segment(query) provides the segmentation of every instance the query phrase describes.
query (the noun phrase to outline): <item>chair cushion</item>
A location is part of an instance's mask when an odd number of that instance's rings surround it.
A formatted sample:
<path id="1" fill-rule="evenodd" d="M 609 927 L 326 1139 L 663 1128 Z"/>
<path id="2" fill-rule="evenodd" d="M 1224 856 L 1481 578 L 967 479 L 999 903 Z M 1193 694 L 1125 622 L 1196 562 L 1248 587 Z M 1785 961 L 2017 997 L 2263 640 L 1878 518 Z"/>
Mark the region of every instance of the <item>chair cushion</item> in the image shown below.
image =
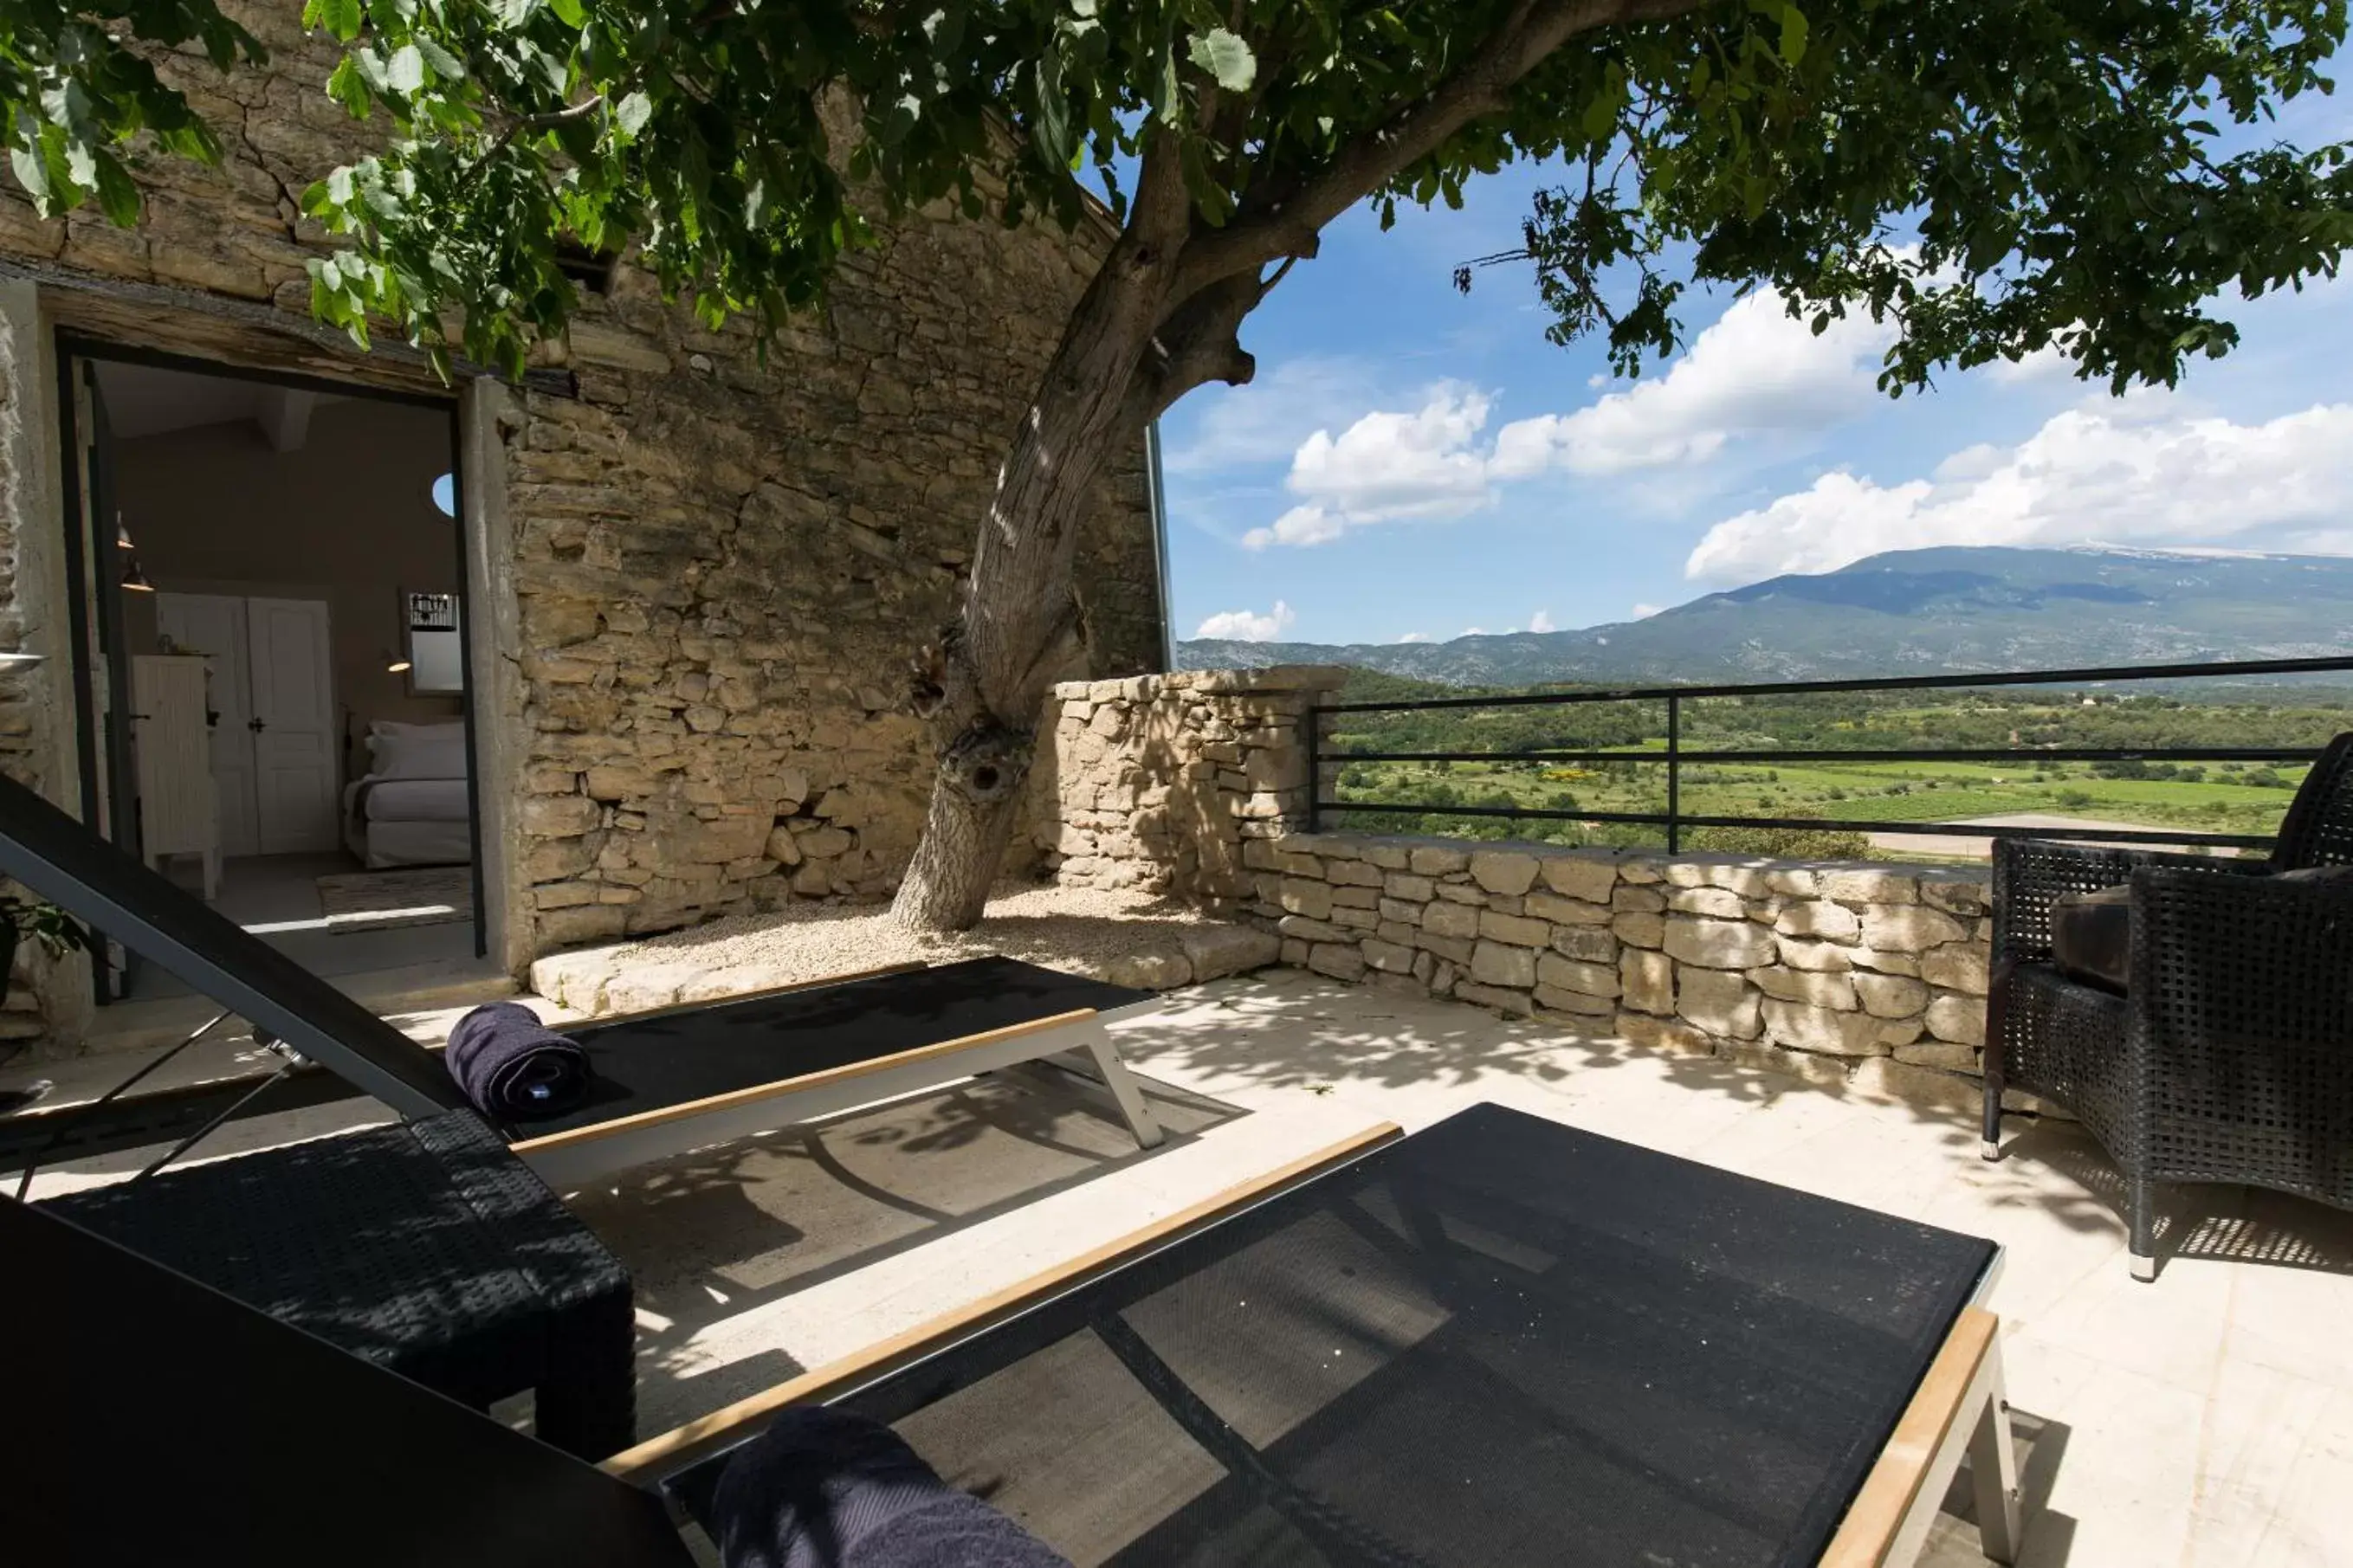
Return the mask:
<path id="1" fill-rule="evenodd" d="M 2063 894 L 2054 900 L 2052 915 L 2052 965 L 2069 979 L 2122 994 L 2128 988 L 2131 924 L 2130 886 L 2120 885 L 2086 892 Z M 2353 865 L 2328 865 L 2276 872 L 2277 880 L 2297 883 L 2353 884 Z"/>
<path id="2" fill-rule="evenodd" d="M 2121 994 L 2126 990 L 2129 973 L 2131 913 L 2129 884 L 2060 896 L 2053 903 L 2052 913 L 2052 947 L 2053 965 L 2067 978 Z"/>

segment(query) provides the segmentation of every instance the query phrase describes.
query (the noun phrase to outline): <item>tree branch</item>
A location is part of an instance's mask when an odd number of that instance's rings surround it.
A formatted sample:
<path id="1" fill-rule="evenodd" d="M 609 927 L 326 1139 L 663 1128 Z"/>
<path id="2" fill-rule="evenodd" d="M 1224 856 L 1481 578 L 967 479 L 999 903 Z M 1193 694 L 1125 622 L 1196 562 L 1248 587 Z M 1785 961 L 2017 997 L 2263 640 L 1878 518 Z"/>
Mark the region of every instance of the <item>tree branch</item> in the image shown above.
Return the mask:
<path id="1" fill-rule="evenodd" d="M 1522 0 L 1495 33 L 1461 69 L 1378 126 L 1345 145 L 1321 170 L 1303 180 L 1291 198 L 1260 216 L 1203 235 L 1188 246 L 1174 295 L 1180 300 L 1224 279 L 1288 258 L 1313 258 L 1324 226 L 1440 146 L 1467 123 L 1506 108 L 1511 88 L 1570 38 L 1602 26 L 1662 19 L 1697 9 L 1707 0 Z"/>
<path id="2" fill-rule="evenodd" d="M 1129 429 L 1140 430 L 1187 392 L 1214 379 L 1239 386 L 1253 379 L 1257 362 L 1240 343 L 1239 331 L 1243 321 L 1280 276 L 1262 282 L 1245 273 L 1216 282 L 1176 308 L 1155 331 L 1132 380 L 1121 417 Z"/>

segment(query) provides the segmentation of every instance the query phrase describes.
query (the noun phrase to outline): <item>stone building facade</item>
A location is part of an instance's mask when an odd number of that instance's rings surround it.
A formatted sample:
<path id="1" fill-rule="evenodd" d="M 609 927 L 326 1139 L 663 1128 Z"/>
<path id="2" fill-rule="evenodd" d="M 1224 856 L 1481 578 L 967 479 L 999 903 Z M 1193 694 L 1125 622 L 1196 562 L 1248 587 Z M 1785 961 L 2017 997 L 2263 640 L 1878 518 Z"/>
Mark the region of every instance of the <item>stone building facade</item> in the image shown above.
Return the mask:
<path id="1" fill-rule="evenodd" d="M 470 655 L 491 951 L 516 972 L 543 951 L 807 899 L 887 892 L 912 852 L 931 777 L 927 735 L 904 706 L 909 660 L 950 616 L 1006 440 L 1072 302 L 1110 240 L 1103 226 L 1071 235 L 918 216 L 846 259 L 827 304 L 781 334 L 762 364 L 747 327 L 710 332 L 625 265 L 521 388 L 476 376 L 447 388 L 399 344 L 364 355 L 310 320 L 305 260 L 326 244 L 296 206 L 302 187 L 361 149 L 365 135 L 321 89 L 336 51 L 300 28 L 297 5 L 231 5 L 269 47 L 271 66 L 223 78 L 194 58 L 165 62 L 229 150 L 217 170 L 157 160 L 149 169 L 146 223 L 124 231 L 89 213 L 43 224 L 11 190 L 0 194 L 0 649 L 41 657 L 0 671 L 0 766 L 69 806 L 79 799 L 61 550 L 66 510 L 57 367 L 70 338 L 449 400 L 458 424 L 468 538 Z M 1164 658 L 1158 544 L 1142 450 L 1108 473 L 1081 544 L 1077 577 L 1090 641 L 1081 676 L 1155 669 Z M 0 1034 L 69 1031 L 78 986 L 48 980 L 26 959 Z"/>

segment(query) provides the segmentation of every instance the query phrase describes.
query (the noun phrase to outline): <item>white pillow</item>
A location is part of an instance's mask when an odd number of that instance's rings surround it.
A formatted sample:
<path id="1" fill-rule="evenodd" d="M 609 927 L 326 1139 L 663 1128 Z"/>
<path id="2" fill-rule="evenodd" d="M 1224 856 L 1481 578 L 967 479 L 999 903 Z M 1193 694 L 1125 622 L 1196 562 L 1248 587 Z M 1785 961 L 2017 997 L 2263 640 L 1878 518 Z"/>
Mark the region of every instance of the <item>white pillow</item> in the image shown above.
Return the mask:
<path id="1" fill-rule="evenodd" d="M 467 775 L 465 742 L 461 724 L 454 735 L 372 734 L 368 741 L 374 761 L 370 775 L 379 780 L 415 779 L 464 779 Z M 402 726 L 409 730 L 438 730 L 440 726 Z"/>

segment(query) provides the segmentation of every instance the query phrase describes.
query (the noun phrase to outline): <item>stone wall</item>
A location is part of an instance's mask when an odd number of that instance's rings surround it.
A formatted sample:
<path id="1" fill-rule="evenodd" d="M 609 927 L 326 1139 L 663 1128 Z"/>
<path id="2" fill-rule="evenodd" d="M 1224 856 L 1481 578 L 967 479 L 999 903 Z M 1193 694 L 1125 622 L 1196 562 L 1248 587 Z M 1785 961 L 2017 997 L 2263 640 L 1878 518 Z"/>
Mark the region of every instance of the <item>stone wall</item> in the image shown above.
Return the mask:
<path id="1" fill-rule="evenodd" d="M 1192 671 L 1060 685 L 1048 709 L 1054 748 L 1033 778 L 1033 837 L 1045 869 L 1064 883 L 1164 892 L 1224 913 L 1247 909 L 1257 895 L 1250 848 L 1303 827 L 1308 802 L 1303 725 L 1315 699 L 1339 686 L 1346 672 L 1315 666 L 1241 671 Z"/>
<path id="2" fill-rule="evenodd" d="M 44 384 L 49 366 L 41 350 L 30 286 L 0 279 L 0 650 L 38 652 L 68 646 L 57 620 L 62 610 L 38 587 L 47 577 L 41 557 L 62 549 L 62 534 L 27 526 L 27 518 L 44 516 L 55 499 L 40 481 L 48 435 L 24 388 Z M 72 758 L 73 729 L 61 716 L 72 710 L 67 661 L 44 657 L 36 662 L 0 661 L 0 772 L 58 803 L 77 803 L 79 775 Z M 33 942 L 20 943 L 10 973 L 0 978 L 0 1063 L 44 1040 L 76 1031 L 93 1005 L 89 974 L 78 963 L 57 965 Z M 5 892 L 23 898 L 25 889 L 7 882 Z"/>
<path id="3" fill-rule="evenodd" d="M 876 247 L 847 257 L 825 307 L 787 327 L 761 363 L 747 325 L 711 332 L 626 266 L 538 363 L 570 377 L 568 396 L 542 379 L 516 396 L 485 450 L 503 471 L 470 478 L 470 491 L 503 496 L 501 527 L 512 550 L 492 571 L 512 602 L 473 608 L 475 626 L 510 626 L 516 700 L 481 705 L 481 722 L 500 724 L 503 777 L 484 782 L 513 801 L 516 902 L 528 953 L 806 899 L 887 891 L 913 850 L 931 776 L 927 735 L 903 707 L 911 658 L 950 618 L 1004 446 L 1074 300 L 1109 242 L 1104 229 L 1012 231 L 940 215 L 889 226 Z M 38 283 L 40 331 L 59 321 L 148 347 L 280 363 L 364 382 L 427 387 L 414 357 L 342 351 L 310 323 L 304 260 L 326 246 L 295 195 L 382 129 L 352 121 L 321 89 L 337 50 L 301 30 L 292 4 L 230 5 L 270 49 L 270 68 L 224 78 L 191 56 L 165 57 L 162 68 L 218 129 L 227 157 L 216 170 L 158 158 L 146 166 L 147 221 L 126 232 L 87 212 L 44 224 L 11 189 L 0 190 L 0 260 Z M 1124 675 L 1154 668 L 1163 658 L 1155 544 L 1141 449 L 1108 472 L 1082 534 L 1075 578 L 1091 643 L 1077 675 Z M 46 733 L 0 676 L 0 763 L 19 778 L 55 779 L 71 726 Z M 0 565 L 28 533 L 57 534 L 55 502 L 10 485 L 0 492 Z M 13 576 L 0 574 L 0 647 L 64 656 L 60 637 L 34 636 Z M 38 365 L 0 363 L 0 417 L 51 392 Z"/>
<path id="4" fill-rule="evenodd" d="M 1249 908 L 1282 935 L 1284 962 L 1333 976 L 1453 998 L 1514 1015 L 1598 1027 L 1649 1047 L 1717 1055 L 1823 1079 L 1862 1075 L 1890 1089 L 1936 1090 L 1931 1076 L 1978 1073 L 1989 941 L 1986 872 L 1861 863 L 1783 862 L 1345 834 L 1293 835 L 1244 845 L 1257 895 Z"/>
<path id="5" fill-rule="evenodd" d="M 1259 921 L 1281 936 L 1282 962 L 1331 976 L 1614 1034 L 1644 1047 L 1710 1054 L 1827 1081 L 1857 1082 L 1915 1097 L 1966 1098 L 1979 1069 L 1989 937 L 1985 869 L 1800 862 L 1307 831 L 1304 731 L 1313 704 L 1342 681 L 1336 668 L 1198 672 L 1066 685 L 1056 689 L 1055 759 L 1039 784 L 1036 838 L 1047 864 L 1063 882 L 1157 890 Z"/>

